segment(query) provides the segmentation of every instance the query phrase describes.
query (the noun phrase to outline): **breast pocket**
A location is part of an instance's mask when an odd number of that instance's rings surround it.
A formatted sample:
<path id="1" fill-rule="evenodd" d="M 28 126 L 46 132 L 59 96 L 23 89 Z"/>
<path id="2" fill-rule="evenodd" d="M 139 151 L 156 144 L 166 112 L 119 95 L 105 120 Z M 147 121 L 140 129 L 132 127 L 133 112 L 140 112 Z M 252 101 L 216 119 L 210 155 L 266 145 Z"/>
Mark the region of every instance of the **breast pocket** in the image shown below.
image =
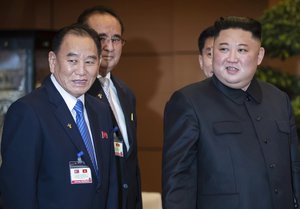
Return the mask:
<path id="1" fill-rule="evenodd" d="M 216 135 L 231 134 L 237 134 L 242 133 L 242 127 L 240 122 L 236 121 L 223 121 L 219 122 L 215 122 L 213 125 L 213 128 L 214 132 Z"/>
<path id="2" fill-rule="evenodd" d="M 223 209 L 227 208 L 234 209 L 238 209 L 240 200 L 239 198 L 239 194 L 227 194 L 225 195 L 211 195 L 201 196 L 201 194 L 198 198 L 198 202 L 199 208 L 204 209 Z"/>
<path id="3" fill-rule="evenodd" d="M 281 157 L 285 152 L 288 157 L 289 153 L 288 152 L 291 141 L 290 140 L 290 136 L 291 132 L 290 127 L 290 123 L 287 121 L 275 121 L 276 126 L 277 128 L 277 132 L 272 133 L 273 135 L 271 139 L 273 139 L 274 143 L 273 144 L 273 149 L 277 150 L 278 148 L 278 152 L 281 152 Z"/>
<path id="4" fill-rule="evenodd" d="M 217 195 L 221 194 L 225 195 L 232 194 L 237 192 L 237 188 L 235 176 L 234 162 L 233 158 L 234 154 L 232 150 L 232 144 L 236 144 L 242 132 L 242 127 L 239 122 L 233 121 L 218 121 L 213 123 L 212 127 L 213 133 L 203 141 L 204 147 L 202 152 L 200 152 L 201 163 L 200 168 L 201 171 L 199 181 L 199 193 L 203 195 Z"/>
<path id="5" fill-rule="evenodd" d="M 290 133 L 290 126 L 289 122 L 285 121 L 276 121 L 276 124 L 278 129 L 281 133 L 289 135 Z"/>

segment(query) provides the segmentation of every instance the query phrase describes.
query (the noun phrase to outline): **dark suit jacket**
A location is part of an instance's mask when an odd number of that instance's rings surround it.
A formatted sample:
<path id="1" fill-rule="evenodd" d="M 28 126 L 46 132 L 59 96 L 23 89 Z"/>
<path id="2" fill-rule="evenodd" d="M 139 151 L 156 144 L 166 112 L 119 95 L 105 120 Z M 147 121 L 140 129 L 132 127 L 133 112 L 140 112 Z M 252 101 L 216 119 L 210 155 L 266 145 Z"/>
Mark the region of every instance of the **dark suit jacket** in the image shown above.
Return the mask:
<path id="1" fill-rule="evenodd" d="M 294 209 L 294 197 L 299 200 L 300 196 L 300 160 L 297 135 L 295 122 L 287 95 L 271 85 L 253 80 L 246 92 L 235 89 L 229 89 L 214 77 L 188 86 L 174 93 L 165 108 L 164 123 L 163 170 L 163 203 L 164 209 L 281 209 Z"/>
<path id="2" fill-rule="evenodd" d="M 61 96 L 54 86 L 49 76 L 42 87 L 36 90 L 12 104 L 7 113 L 4 124 L 2 142 L 2 151 L 3 161 L 0 172 L 1 189 L 3 200 L 4 209 L 32 209 L 36 208 L 45 209 L 92 209 L 117 208 L 113 206 L 113 202 L 117 200 L 117 191 L 115 165 L 114 160 L 111 127 L 112 122 L 108 107 L 89 95 L 85 96 L 85 106 L 87 111 L 92 133 L 99 171 L 99 180 L 97 178 L 87 151 L 75 122 L 66 104 Z M 85 152 L 82 159 L 92 170 L 93 183 L 72 185 L 70 182 L 70 174 L 69 161 L 77 161 L 77 153 L 81 151 Z M 104 136 L 106 132 L 108 137 Z"/>
<path id="3" fill-rule="evenodd" d="M 116 88 L 119 100 L 124 114 L 130 147 L 129 151 L 126 153 L 124 158 L 116 157 L 118 162 L 120 163 L 121 175 L 121 181 L 119 184 L 119 189 L 121 192 L 122 209 L 141 209 L 142 207 L 141 193 L 140 172 L 139 168 L 137 151 L 136 128 L 137 124 L 136 117 L 136 104 L 135 97 L 131 90 L 127 86 L 124 82 L 112 76 L 111 79 L 114 84 Z M 108 101 L 102 89 L 100 81 L 97 78 L 96 80 L 88 92 L 90 94 L 97 97 L 102 101 L 108 104 Z"/>

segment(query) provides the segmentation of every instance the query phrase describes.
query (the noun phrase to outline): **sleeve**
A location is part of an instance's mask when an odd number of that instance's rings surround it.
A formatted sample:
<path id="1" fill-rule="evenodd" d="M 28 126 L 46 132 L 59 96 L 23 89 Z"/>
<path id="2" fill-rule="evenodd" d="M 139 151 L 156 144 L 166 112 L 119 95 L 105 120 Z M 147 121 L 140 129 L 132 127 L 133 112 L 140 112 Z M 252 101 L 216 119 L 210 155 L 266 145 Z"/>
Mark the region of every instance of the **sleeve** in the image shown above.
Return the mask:
<path id="1" fill-rule="evenodd" d="M 164 209 L 196 209 L 197 193 L 197 154 L 198 150 L 197 147 L 200 129 L 199 128 L 199 124 L 192 103 L 180 92 L 175 92 L 168 103 L 166 105 L 164 115 L 164 136 L 162 174 L 162 200 Z"/>
<path id="2" fill-rule="evenodd" d="M 292 174 L 293 184 L 294 200 L 295 208 L 299 208 L 300 200 L 300 158 L 299 141 L 297 131 L 297 127 L 295 122 L 295 118 L 291 107 L 289 104 L 290 119 L 291 129 L 291 154 L 291 158 Z"/>
<path id="3" fill-rule="evenodd" d="M 141 180 L 140 171 L 139 164 L 137 161 L 137 172 L 136 176 L 137 182 L 137 198 L 136 207 L 137 209 L 141 209 L 143 208 L 142 203 L 142 197 L 141 184 Z"/>
<path id="4" fill-rule="evenodd" d="M 142 197 L 141 180 L 141 176 L 139 164 L 138 155 L 138 150 L 137 148 L 136 159 L 136 178 L 137 184 L 136 182 L 137 188 L 137 196 L 136 209 L 141 209 L 143 208 L 142 201 Z M 134 124 L 135 132 L 134 134 L 136 142 L 136 147 L 138 147 L 138 142 L 136 137 L 137 123 L 136 108 L 136 99 L 133 93 L 132 94 L 132 98 L 134 110 L 135 123 Z"/>
<path id="5" fill-rule="evenodd" d="M 116 160 L 115 158 L 114 147 L 113 145 L 114 141 L 111 133 L 110 139 L 111 143 L 110 154 L 110 169 L 108 194 L 107 203 L 107 209 L 118 209 L 119 207 L 119 203 L 118 198 L 119 200 L 118 188 L 119 182 L 117 176 Z"/>
<path id="6" fill-rule="evenodd" d="M 4 208 L 9 209 L 16 209 L 20 208 L 25 209 L 32 209 L 37 208 L 37 199 L 36 195 L 37 191 L 37 182 L 39 160 L 41 155 L 41 132 L 38 118 L 37 117 L 32 108 L 25 105 L 20 102 L 16 102 L 10 107 L 5 117 L 2 139 L 1 149 L 3 161 L 0 171 L 1 190 Z"/>

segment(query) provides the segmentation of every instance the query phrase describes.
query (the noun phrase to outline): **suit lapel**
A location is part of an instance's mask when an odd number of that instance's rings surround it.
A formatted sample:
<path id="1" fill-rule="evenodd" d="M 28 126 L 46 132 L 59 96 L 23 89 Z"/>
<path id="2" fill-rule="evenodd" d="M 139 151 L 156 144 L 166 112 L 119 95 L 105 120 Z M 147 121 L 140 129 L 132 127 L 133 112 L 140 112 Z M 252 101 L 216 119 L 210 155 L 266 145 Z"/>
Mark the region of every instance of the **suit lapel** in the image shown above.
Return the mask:
<path id="1" fill-rule="evenodd" d="M 91 95 L 95 96 L 102 101 L 106 102 L 108 105 L 108 101 L 106 96 L 102 88 L 100 81 L 97 79 L 96 79 L 92 86 L 89 90 L 88 93 Z"/>
<path id="2" fill-rule="evenodd" d="M 89 88 L 88 94 L 93 95 L 91 96 L 96 96 L 99 100 L 105 103 L 109 106 L 110 109 L 113 122 L 114 125 L 118 124 L 117 123 L 111 108 L 108 100 L 104 92 L 100 82 L 97 78 L 90 89 Z"/>
<path id="3" fill-rule="evenodd" d="M 93 138 L 93 142 L 96 156 L 98 168 L 98 178 L 99 176 L 98 186 L 102 185 L 101 184 L 101 180 L 103 177 L 103 172 L 100 172 L 104 170 L 103 165 L 103 160 L 102 153 L 103 153 L 101 145 L 101 131 L 103 131 L 108 132 L 105 130 L 100 130 L 100 127 L 106 127 L 103 125 L 98 123 L 101 121 L 97 119 L 97 109 L 94 109 L 94 108 L 89 101 L 86 95 L 85 104 L 89 120 L 91 131 Z"/>
<path id="4" fill-rule="evenodd" d="M 127 96 L 125 91 L 118 81 L 112 76 L 111 78 L 116 88 L 119 100 L 124 114 L 126 125 L 128 137 L 130 148 L 127 153 L 126 157 L 127 159 L 130 155 L 133 149 L 133 131 L 131 125 L 131 121 L 130 116 L 132 113 L 130 104 L 128 102 L 128 96 Z"/>
<path id="5" fill-rule="evenodd" d="M 90 167 L 94 175 L 94 179 L 96 177 L 92 162 L 88 154 L 88 152 L 85 146 L 79 131 L 70 111 L 62 97 L 57 90 L 51 80 L 49 76 L 45 81 L 44 84 L 47 90 L 49 96 L 49 100 L 52 104 L 56 106 L 56 111 L 52 114 L 54 114 L 65 131 L 69 137 L 68 138 L 78 150 L 78 152 L 83 150 L 84 154 L 83 159 L 86 164 Z M 74 156 L 75 159 L 78 156 Z"/>
<path id="6" fill-rule="evenodd" d="M 131 113 L 132 113 L 130 104 L 127 101 L 128 99 L 125 91 L 122 86 L 118 81 L 118 80 L 111 76 L 111 79 L 117 91 L 118 96 L 125 119 L 128 137 L 130 148 L 125 157 L 128 158 L 132 152 L 134 143 L 132 143 L 133 139 L 133 131 L 134 131 L 131 125 L 131 121 L 130 117 Z M 88 93 L 99 98 L 101 101 L 107 103 L 109 106 L 109 103 L 105 94 L 102 88 L 100 81 L 97 78 L 88 92 Z M 111 114 L 115 124 L 116 124 L 116 122 L 113 114 L 111 111 Z"/>

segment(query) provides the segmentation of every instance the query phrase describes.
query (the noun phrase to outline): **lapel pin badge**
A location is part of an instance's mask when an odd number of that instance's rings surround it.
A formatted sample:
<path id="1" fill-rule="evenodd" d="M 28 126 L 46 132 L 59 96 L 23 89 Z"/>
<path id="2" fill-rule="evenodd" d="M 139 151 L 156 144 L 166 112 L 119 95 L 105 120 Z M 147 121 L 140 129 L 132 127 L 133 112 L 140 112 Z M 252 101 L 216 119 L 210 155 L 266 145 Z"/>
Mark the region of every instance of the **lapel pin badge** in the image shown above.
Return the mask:
<path id="1" fill-rule="evenodd" d="M 101 131 L 101 135 L 102 139 L 108 139 L 108 135 L 107 132 L 103 131 Z"/>
<path id="2" fill-rule="evenodd" d="M 72 124 L 68 123 L 67 126 L 67 127 L 71 129 L 72 128 Z"/>
<path id="3" fill-rule="evenodd" d="M 130 115 L 131 121 L 134 121 L 134 116 L 132 112 Z"/>
<path id="4" fill-rule="evenodd" d="M 102 94 L 100 92 L 97 96 L 101 99 L 102 99 Z"/>

